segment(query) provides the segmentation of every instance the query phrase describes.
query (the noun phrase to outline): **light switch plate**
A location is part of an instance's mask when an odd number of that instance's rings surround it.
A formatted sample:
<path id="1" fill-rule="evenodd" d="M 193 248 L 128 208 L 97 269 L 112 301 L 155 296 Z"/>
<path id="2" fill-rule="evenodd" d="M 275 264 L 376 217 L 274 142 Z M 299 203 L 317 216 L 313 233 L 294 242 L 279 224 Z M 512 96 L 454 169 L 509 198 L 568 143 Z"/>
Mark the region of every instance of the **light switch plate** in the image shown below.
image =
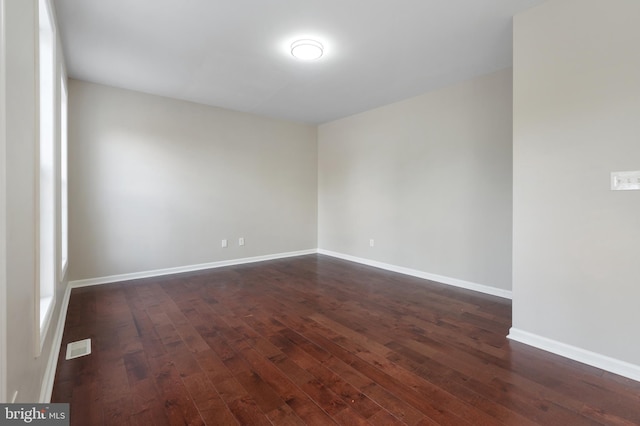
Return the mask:
<path id="1" fill-rule="evenodd" d="M 640 171 L 624 171 L 620 172 L 611 172 L 611 190 L 640 190 Z"/>

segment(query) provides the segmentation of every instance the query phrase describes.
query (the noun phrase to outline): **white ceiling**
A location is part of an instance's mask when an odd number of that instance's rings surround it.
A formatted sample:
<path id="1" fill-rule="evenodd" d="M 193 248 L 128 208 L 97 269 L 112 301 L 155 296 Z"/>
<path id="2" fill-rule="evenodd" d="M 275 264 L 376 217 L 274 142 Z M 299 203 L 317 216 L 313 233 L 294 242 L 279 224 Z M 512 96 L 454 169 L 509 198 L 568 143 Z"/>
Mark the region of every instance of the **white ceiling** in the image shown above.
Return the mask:
<path id="1" fill-rule="evenodd" d="M 545 0 L 53 0 L 70 76 L 78 79 L 272 117 L 310 123 L 322 123 L 414 96 L 445 85 L 510 66 L 512 61 L 512 16 Z M 313 62 L 301 62 L 290 55 L 288 47 L 293 40 L 313 36 L 325 45 L 325 56 Z"/>

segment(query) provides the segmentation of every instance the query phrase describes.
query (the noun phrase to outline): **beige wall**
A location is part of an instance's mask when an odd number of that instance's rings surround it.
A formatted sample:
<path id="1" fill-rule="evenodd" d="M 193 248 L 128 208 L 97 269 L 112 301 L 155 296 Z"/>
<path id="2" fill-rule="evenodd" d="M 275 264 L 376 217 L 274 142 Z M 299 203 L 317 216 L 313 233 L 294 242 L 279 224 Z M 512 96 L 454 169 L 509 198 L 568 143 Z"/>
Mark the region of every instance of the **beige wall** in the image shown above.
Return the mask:
<path id="1" fill-rule="evenodd" d="M 318 243 L 322 249 L 506 290 L 511 289 L 511 170 L 512 112 L 511 72 L 507 69 L 377 109 L 319 126 L 319 218 Z M 369 247 L 369 239 L 374 239 L 375 247 Z"/>
<path id="2" fill-rule="evenodd" d="M 7 373 L 6 352 L 6 344 L 7 318 L 6 314 L 7 306 L 7 283 L 6 230 L 6 135 L 6 115 L 5 58 L 5 27 L 4 18 L 5 0 L 0 0 L 0 402 L 7 401 L 6 377 Z"/>
<path id="3" fill-rule="evenodd" d="M 70 134 L 69 161 L 71 239 L 70 244 L 70 280 L 79 280 L 142 272 L 242 258 L 312 249 L 317 247 L 317 152 L 315 127 L 274 120 L 207 106 L 71 80 L 70 85 Z M 221 248 L 221 239 L 229 239 L 229 248 Z M 246 246 L 238 246 L 239 237 L 245 237 Z"/>
<path id="4" fill-rule="evenodd" d="M 556 0 L 547 2 L 516 17 L 514 39 L 514 278 L 513 325 L 516 329 L 640 366 L 640 341 L 638 337 L 640 286 L 640 262 L 637 255 L 640 238 L 640 191 L 610 191 L 610 171 L 640 170 L 640 50 L 640 3 L 636 0 Z"/>
<path id="5" fill-rule="evenodd" d="M 39 400 L 45 371 L 53 345 L 53 337 L 66 284 L 66 278 L 58 276 L 57 295 L 52 320 L 45 337 L 42 351 L 39 355 L 36 331 L 39 327 L 36 317 L 37 296 L 36 287 L 38 278 L 35 266 L 37 257 L 37 233 L 36 176 L 38 137 L 37 67 L 36 62 L 37 53 L 38 17 L 37 0 L 5 0 L 6 71 L 6 183 L 6 204 L 4 213 L 6 221 L 6 311 L 0 314 L 6 315 L 7 331 L 6 353 L 1 354 L 7 363 L 6 398 L 11 398 L 14 392 L 18 391 L 17 402 L 34 402 Z M 58 61 L 61 65 L 61 48 L 58 40 Z M 56 140 L 59 146 L 59 136 Z"/>

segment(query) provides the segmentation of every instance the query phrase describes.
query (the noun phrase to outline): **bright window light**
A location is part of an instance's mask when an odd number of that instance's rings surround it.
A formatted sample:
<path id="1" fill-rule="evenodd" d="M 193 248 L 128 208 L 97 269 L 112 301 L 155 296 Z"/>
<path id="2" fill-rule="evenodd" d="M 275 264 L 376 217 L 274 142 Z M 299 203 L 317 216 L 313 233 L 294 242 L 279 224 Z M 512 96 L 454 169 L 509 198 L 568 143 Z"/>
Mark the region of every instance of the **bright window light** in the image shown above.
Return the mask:
<path id="1" fill-rule="evenodd" d="M 55 51 L 55 34 L 47 0 L 39 0 L 39 103 L 40 123 L 39 166 L 39 265 L 39 325 L 40 347 L 43 344 L 54 304 L 56 267 L 55 256 L 55 144 L 56 137 L 55 116 L 55 87 L 56 82 Z"/>
<path id="2" fill-rule="evenodd" d="M 60 257 L 61 268 L 60 273 L 60 277 L 64 276 L 68 261 L 68 170 L 67 166 L 68 146 L 68 95 L 65 76 L 63 71 L 60 81 L 60 235 L 61 240 L 60 245 L 61 252 Z"/>

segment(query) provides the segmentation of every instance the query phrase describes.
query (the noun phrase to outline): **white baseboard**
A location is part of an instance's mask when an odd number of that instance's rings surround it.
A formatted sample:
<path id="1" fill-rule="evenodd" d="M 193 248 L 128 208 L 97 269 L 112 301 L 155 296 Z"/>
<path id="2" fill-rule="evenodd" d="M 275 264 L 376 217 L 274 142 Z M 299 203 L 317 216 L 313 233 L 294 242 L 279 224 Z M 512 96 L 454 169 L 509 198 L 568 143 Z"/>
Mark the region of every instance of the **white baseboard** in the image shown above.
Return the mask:
<path id="1" fill-rule="evenodd" d="M 71 286 L 68 284 L 65 290 L 59 313 L 58 320 L 53 338 L 52 345 L 44 375 L 41 387 L 40 397 L 39 399 L 40 403 L 49 403 L 51 398 L 60 350 L 64 329 L 70 297 L 71 290 Z"/>
<path id="2" fill-rule="evenodd" d="M 222 267 L 273 260 L 312 254 L 317 254 L 317 249 L 311 249 L 299 251 L 260 256 L 207 263 L 147 271 L 87 279 L 71 281 L 69 284 L 71 288 L 75 288 L 127 281 L 138 279 L 155 277 L 173 274 L 218 268 Z"/>
<path id="3" fill-rule="evenodd" d="M 507 337 L 512 340 L 532 346 L 564 357 L 585 364 L 638 381 L 640 381 L 640 366 L 623 361 L 577 347 L 544 337 L 512 327 Z"/>
<path id="4" fill-rule="evenodd" d="M 512 299 L 512 293 L 511 291 L 475 283 L 458 279 L 429 273 L 421 271 L 380 262 L 344 254 L 318 248 L 317 252 L 321 254 L 378 268 L 440 283 L 462 288 L 479 292 L 508 299 Z"/>

